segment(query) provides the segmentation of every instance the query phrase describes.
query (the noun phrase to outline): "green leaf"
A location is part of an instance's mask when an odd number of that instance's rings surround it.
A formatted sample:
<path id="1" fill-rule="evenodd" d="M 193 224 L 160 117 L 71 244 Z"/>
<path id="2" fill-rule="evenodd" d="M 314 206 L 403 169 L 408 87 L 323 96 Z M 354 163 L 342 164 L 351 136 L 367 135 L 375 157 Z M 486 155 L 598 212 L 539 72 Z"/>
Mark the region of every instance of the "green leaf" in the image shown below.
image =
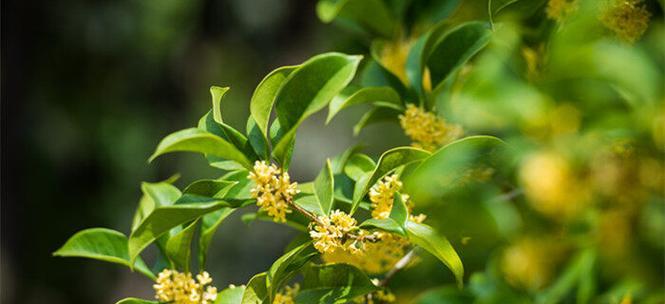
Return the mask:
<path id="1" fill-rule="evenodd" d="M 249 116 L 247 122 L 246 129 L 249 143 L 256 154 L 260 159 L 265 160 L 269 160 L 269 146 L 266 134 L 262 132 L 253 117 Z"/>
<path id="2" fill-rule="evenodd" d="M 374 161 L 368 156 L 364 154 L 360 153 L 356 153 L 351 156 L 347 162 L 343 172 L 353 180 L 357 182 L 361 177 L 374 169 L 376 165 Z"/>
<path id="3" fill-rule="evenodd" d="M 217 294 L 217 298 L 214 304 L 242 304 L 243 295 L 245 291 L 245 286 L 233 286 L 223 290 Z"/>
<path id="4" fill-rule="evenodd" d="M 460 288 L 463 286 L 463 282 L 464 270 L 462 262 L 455 250 L 450 243 L 445 237 L 438 235 L 434 229 L 428 225 L 416 223 L 411 221 L 407 221 L 406 226 L 407 234 L 410 241 L 416 245 L 421 247 L 436 257 L 446 265 L 453 273 Z"/>
<path id="5" fill-rule="evenodd" d="M 334 194 L 334 181 L 330 161 L 331 160 L 327 159 L 325 165 L 319 174 L 314 181 L 314 194 L 319 204 L 320 210 L 323 215 L 328 215 L 330 212 L 333 204 Z"/>
<path id="6" fill-rule="evenodd" d="M 450 30 L 439 40 L 435 43 L 427 57 L 426 62 L 430 72 L 432 87 L 434 90 L 453 72 L 462 66 L 477 53 L 487 45 L 490 40 L 491 33 L 486 22 L 467 22 Z"/>
<path id="7" fill-rule="evenodd" d="M 411 147 L 399 147 L 387 151 L 382 154 L 375 168 L 367 178 L 363 178 L 358 181 L 355 188 L 351 213 L 354 213 L 359 203 L 373 185 L 379 180 L 391 171 L 401 166 L 422 160 L 431 154 L 427 151 Z"/>
<path id="8" fill-rule="evenodd" d="M 373 229 L 371 228 L 382 230 L 388 232 L 406 236 L 406 233 L 404 228 L 394 220 L 391 218 L 381 219 L 377 219 L 371 218 L 364 221 L 359 227 L 367 229 Z"/>
<path id="9" fill-rule="evenodd" d="M 288 157 L 289 147 L 295 139 L 296 130 L 300 123 L 312 114 L 320 110 L 352 80 L 362 56 L 352 56 L 339 53 L 326 53 L 311 58 L 290 74 L 278 92 L 275 101 L 275 106 L 279 127 L 282 131 L 275 144 L 273 153 L 281 164 L 287 163 L 286 157 Z"/>
<path id="10" fill-rule="evenodd" d="M 150 158 L 150 161 L 161 155 L 172 152 L 185 151 L 202 153 L 206 155 L 211 155 L 235 161 L 247 168 L 251 168 L 252 164 L 243 153 L 234 145 L 225 140 L 220 137 L 197 128 L 189 128 L 171 134 L 167 136 L 161 141 L 156 150 Z"/>
<path id="11" fill-rule="evenodd" d="M 195 220 L 190 224 L 173 236 L 169 238 L 167 242 L 166 241 L 165 251 L 169 259 L 174 263 L 177 268 L 182 270 L 185 272 L 190 272 L 191 246 L 192 240 L 199 220 Z"/>
<path id="12" fill-rule="evenodd" d="M 94 259 L 107 262 L 119 264 L 132 268 L 130 262 L 128 251 L 128 241 L 125 235 L 117 231 L 104 228 L 90 228 L 79 232 L 75 234 L 59 249 L 53 253 L 54 256 L 67 257 L 80 257 Z M 150 271 L 141 259 L 137 258 L 133 268 L 153 280 L 157 277 Z"/>
<path id="13" fill-rule="evenodd" d="M 402 227 L 405 227 L 408 217 L 409 213 L 407 208 L 406 203 L 402 198 L 402 195 L 398 192 L 394 192 L 393 204 L 389 218 L 393 220 Z"/>
<path id="14" fill-rule="evenodd" d="M 252 96 L 250 104 L 250 111 L 251 115 L 259 129 L 265 138 L 267 138 L 267 133 L 270 117 L 270 116 L 277 93 L 282 86 L 284 82 L 291 73 L 300 66 L 285 66 L 277 69 L 268 74 L 259 84 L 256 88 Z"/>
<path id="15" fill-rule="evenodd" d="M 356 125 L 354 125 L 353 132 L 354 136 L 356 136 L 360 133 L 363 128 L 371 124 L 379 122 L 392 121 L 396 120 L 401 111 L 398 111 L 391 108 L 381 107 L 373 108 L 368 111 L 364 114 Z"/>
<path id="16" fill-rule="evenodd" d="M 291 250 L 276 260 L 270 268 L 266 280 L 266 284 L 271 300 L 277 292 L 281 288 L 312 258 L 318 254 L 310 242 L 305 243 Z"/>
<path id="17" fill-rule="evenodd" d="M 266 283 L 267 273 L 264 272 L 253 276 L 247 284 L 243 294 L 241 304 L 263 304 L 268 298 L 268 294 L 267 287 Z"/>
<path id="18" fill-rule="evenodd" d="M 221 208 L 231 206 L 227 202 L 219 200 L 209 200 L 204 202 L 184 203 L 177 203 L 173 205 L 159 207 L 153 210 L 138 226 L 131 234 L 128 242 L 130 260 L 134 261 L 144 249 L 162 235 L 166 233 L 172 228 L 196 219 L 205 214 L 212 212 Z M 190 198 L 194 201 L 197 198 L 190 196 L 185 197 Z"/>
<path id="19" fill-rule="evenodd" d="M 250 191 L 256 184 L 248 177 L 250 173 L 246 170 L 238 170 L 240 171 L 231 172 L 225 175 L 222 179 L 227 181 L 236 182 L 236 184 L 229 189 L 225 196 L 225 199 L 230 200 L 238 200 L 243 201 L 252 199 Z"/>
<path id="20" fill-rule="evenodd" d="M 496 137 L 488 136 L 471 136 L 456 141 L 441 148 L 423 161 L 419 166 L 415 168 L 409 176 L 404 179 L 404 192 L 409 194 L 414 202 L 435 202 L 454 187 L 458 186 L 471 179 L 470 172 L 495 168 L 506 147 L 505 143 Z"/>
<path id="21" fill-rule="evenodd" d="M 157 304 L 160 302 L 147 300 L 136 298 L 125 298 L 115 303 L 118 304 Z"/>
<path id="22" fill-rule="evenodd" d="M 396 110 L 403 110 L 401 99 L 398 93 L 392 87 L 367 87 L 359 90 L 348 96 L 338 96 L 332 100 L 329 106 L 328 117 L 327 115 L 326 123 L 330 122 L 337 113 L 343 109 L 351 106 L 366 103 L 372 103 L 376 106 L 380 106 L 392 108 Z"/>
<path id="23" fill-rule="evenodd" d="M 356 297 L 361 296 L 379 290 L 371 281 L 364 272 L 350 265 L 344 264 L 330 264 L 326 265 L 313 265 L 304 269 L 303 274 L 304 278 L 301 290 L 296 297 L 296 303 L 310 304 L 313 303 L 346 303 Z"/>
<path id="24" fill-rule="evenodd" d="M 223 122 L 221 111 L 221 101 L 223 97 L 230 88 L 226 87 L 210 86 L 210 91 L 212 96 L 212 100 L 213 118 L 217 123 L 222 124 Z"/>
<path id="25" fill-rule="evenodd" d="M 393 36 L 397 28 L 397 20 L 385 3 L 380 0 L 320 0 L 317 5 L 316 9 L 318 17 L 325 23 L 329 23 L 338 18 L 343 19 L 345 23 L 352 22 L 356 27 L 360 27 L 369 34 L 380 35 L 388 38 Z"/>
<path id="26" fill-rule="evenodd" d="M 232 208 L 223 208 L 203 216 L 202 219 L 201 232 L 199 238 L 199 266 L 201 269 L 205 269 L 207 254 L 208 249 L 212 241 L 212 238 L 218 228 L 225 219 L 236 209 Z"/>
<path id="27" fill-rule="evenodd" d="M 580 286 L 580 280 L 588 274 L 592 272 L 596 258 L 595 252 L 591 249 L 587 249 L 582 251 L 574 258 L 555 282 L 549 287 L 538 295 L 536 303 L 544 304 L 557 303 L 561 303 L 567 295 L 571 292 L 573 288 Z M 578 297 L 578 303 L 589 303 L 587 302 L 582 302 L 585 300 Z M 585 297 L 585 293 L 582 293 L 577 295 L 580 296 Z"/>
<path id="28" fill-rule="evenodd" d="M 182 192 L 186 194 L 191 194 L 208 197 L 215 198 L 223 198 L 228 192 L 231 188 L 238 183 L 234 181 L 223 180 L 217 179 L 202 179 L 194 182 L 187 186 Z"/>
<path id="29" fill-rule="evenodd" d="M 180 190 L 168 182 L 163 182 L 153 183 L 143 182 L 141 185 L 141 190 L 143 194 L 140 200 L 132 222 L 132 231 L 134 231 L 144 218 L 148 216 L 155 208 L 167 205 L 172 205 L 181 195 Z"/>
<path id="30" fill-rule="evenodd" d="M 399 78 L 384 67 L 378 63 L 378 59 L 370 60 L 369 61 L 364 68 L 361 75 L 361 85 L 364 87 L 382 87 L 386 86 L 392 88 L 398 92 L 402 99 L 408 98 L 408 90 Z"/>

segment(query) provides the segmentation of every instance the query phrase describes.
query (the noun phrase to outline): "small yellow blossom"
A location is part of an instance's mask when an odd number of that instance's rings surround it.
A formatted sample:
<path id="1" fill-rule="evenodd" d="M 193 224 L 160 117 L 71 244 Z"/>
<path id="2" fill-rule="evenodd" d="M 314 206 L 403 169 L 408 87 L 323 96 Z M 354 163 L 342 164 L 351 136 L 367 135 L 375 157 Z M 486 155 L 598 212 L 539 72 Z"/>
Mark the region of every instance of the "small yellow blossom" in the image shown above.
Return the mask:
<path id="1" fill-rule="evenodd" d="M 456 125 L 449 125 L 442 119 L 436 116 L 434 113 L 428 112 L 423 109 L 411 104 L 408 104 L 405 113 L 399 116 L 400 124 L 405 133 L 413 142 L 413 146 L 432 151 L 445 144 L 459 138 L 462 134 L 462 130 L 460 126 Z"/>
<path id="2" fill-rule="evenodd" d="M 577 9 L 577 0 L 549 0 L 546 10 L 547 16 L 551 19 L 555 20 L 560 21 L 565 17 Z"/>
<path id="3" fill-rule="evenodd" d="M 553 277 L 556 267 L 562 256 L 562 247 L 558 247 L 558 242 L 551 239 L 543 238 L 524 237 L 505 249 L 501 258 L 501 268 L 505 277 L 507 282 L 516 287 L 524 288 L 530 290 L 537 290 L 543 288 Z"/>
<path id="4" fill-rule="evenodd" d="M 393 205 L 394 197 L 394 193 L 398 191 L 402 188 L 402 183 L 399 179 L 398 175 L 395 174 L 386 176 L 372 187 L 369 192 L 369 197 L 372 204 L 372 217 L 376 219 L 384 219 L 389 217 Z M 405 194 L 402 194 L 402 199 L 405 203 L 409 200 L 409 196 Z"/>
<path id="5" fill-rule="evenodd" d="M 351 231 L 358 230 L 357 226 L 357 222 L 354 218 L 340 210 L 335 210 L 328 216 L 319 216 L 317 223 L 312 223 L 309 234 L 314 241 L 315 248 L 322 253 L 328 253 L 332 252 L 338 248 L 344 248 L 353 251 L 358 249 L 363 244 L 357 239 L 353 239 L 348 237 Z M 358 233 L 363 233 L 363 230 L 359 230 Z"/>
<path id="6" fill-rule="evenodd" d="M 297 283 L 292 286 L 286 286 L 283 291 L 276 294 L 274 299 L 273 300 L 272 304 L 294 304 L 295 302 L 295 298 L 298 294 L 300 287 Z"/>
<path id="7" fill-rule="evenodd" d="M 254 166 L 253 171 L 249 173 L 249 178 L 255 182 L 256 186 L 251 191 L 251 196 L 257 200 L 257 205 L 277 222 L 286 222 L 286 214 L 292 212 L 289 205 L 293 198 L 298 192 L 297 183 L 291 183 L 288 172 L 284 172 L 279 168 L 273 164 L 269 165 L 264 161 L 257 161 Z"/>
<path id="8" fill-rule="evenodd" d="M 217 289 L 209 285 L 213 281 L 207 272 L 203 272 L 197 275 L 195 280 L 190 273 L 181 273 L 175 270 L 165 269 L 158 276 L 156 282 L 153 286 L 156 292 L 155 298 L 161 302 L 167 302 L 177 304 L 211 304 L 217 299 Z"/>
<path id="9" fill-rule="evenodd" d="M 606 27 L 615 33 L 618 38 L 629 43 L 633 43 L 639 39 L 646 31 L 648 27 L 651 14 L 643 3 L 643 0 L 610 0 L 610 2 L 601 14 L 600 20 Z"/>
<path id="10" fill-rule="evenodd" d="M 350 250 L 344 247 L 337 247 L 331 251 L 323 253 L 322 258 L 326 263 L 343 263 L 352 265 L 370 274 L 382 274 L 392 269 L 397 262 L 405 255 L 410 247 L 409 241 L 404 237 L 390 233 L 384 232 L 376 232 L 372 235 L 377 239 L 373 242 L 367 242 L 363 244 L 362 250 Z"/>

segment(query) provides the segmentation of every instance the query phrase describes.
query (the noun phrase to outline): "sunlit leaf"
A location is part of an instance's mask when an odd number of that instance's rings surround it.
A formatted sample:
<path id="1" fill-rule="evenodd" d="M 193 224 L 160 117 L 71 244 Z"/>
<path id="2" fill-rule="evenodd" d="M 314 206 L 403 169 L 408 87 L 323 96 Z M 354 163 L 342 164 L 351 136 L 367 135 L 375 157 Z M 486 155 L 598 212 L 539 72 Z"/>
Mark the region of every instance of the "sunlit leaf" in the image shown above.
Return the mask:
<path id="1" fill-rule="evenodd" d="M 444 237 L 436 233 L 436 231 L 428 225 L 416 223 L 411 221 L 407 221 L 406 226 L 407 233 L 409 240 L 418 246 L 424 249 L 436 257 L 448 267 L 453 273 L 459 286 L 463 286 L 464 267 L 457 253 L 448 240 Z"/>

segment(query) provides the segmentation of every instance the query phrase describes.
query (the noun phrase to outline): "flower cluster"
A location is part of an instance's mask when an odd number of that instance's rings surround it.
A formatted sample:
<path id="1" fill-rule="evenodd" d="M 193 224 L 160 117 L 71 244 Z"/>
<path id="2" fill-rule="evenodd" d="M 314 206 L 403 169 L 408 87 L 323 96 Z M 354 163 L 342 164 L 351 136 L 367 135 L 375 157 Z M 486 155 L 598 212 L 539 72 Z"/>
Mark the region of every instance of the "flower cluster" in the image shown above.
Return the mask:
<path id="1" fill-rule="evenodd" d="M 297 183 L 291 183 L 288 172 L 284 172 L 279 168 L 273 164 L 268 165 L 265 161 L 257 161 L 254 166 L 253 171 L 249 173 L 249 178 L 256 183 L 255 187 L 251 189 L 251 196 L 257 200 L 257 205 L 277 222 L 286 222 L 286 214 L 293 211 L 288 207 L 293 198 L 298 192 Z"/>
<path id="2" fill-rule="evenodd" d="M 374 242 L 365 242 L 361 250 L 351 251 L 342 247 L 335 248 L 333 251 L 322 254 L 322 259 L 327 263 L 343 263 L 352 265 L 370 274 L 382 274 L 392 269 L 397 262 L 405 255 L 410 247 L 409 241 L 404 237 L 390 233 L 384 232 L 376 232 L 372 235 L 376 238 Z"/>
<path id="3" fill-rule="evenodd" d="M 405 113 L 399 116 L 400 124 L 405 133 L 413 142 L 413 146 L 427 150 L 432 151 L 445 144 L 462 136 L 462 130 L 460 126 L 447 124 L 442 118 L 437 117 L 434 113 L 428 112 L 423 109 L 411 104 L 408 104 Z"/>
<path id="4" fill-rule="evenodd" d="M 631 43 L 637 41 L 644 33 L 648 27 L 649 21 L 651 14 L 643 3 L 643 0 L 611 0 L 609 4 L 603 11 L 600 18 L 601 22 L 609 29 L 613 31 L 619 39 Z"/>
<path id="5" fill-rule="evenodd" d="M 294 304 L 295 302 L 295 298 L 298 293 L 300 288 L 299 283 L 298 285 L 297 283 L 292 286 L 286 286 L 283 291 L 276 294 L 273 300 L 272 304 Z"/>
<path id="6" fill-rule="evenodd" d="M 362 304 L 390 303 L 396 302 L 396 298 L 394 294 L 387 290 L 383 289 L 378 291 L 373 292 L 367 295 L 357 297 L 353 299 L 353 303 Z"/>
<path id="7" fill-rule="evenodd" d="M 159 273 L 156 284 L 152 285 L 156 292 L 155 298 L 161 302 L 167 302 L 177 304 L 211 304 L 217 299 L 217 289 L 210 285 L 212 280 L 207 272 L 203 272 L 197 275 L 195 280 L 190 273 L 182 273 L 174 270 L 166 269 Z"/>
<path id="8" fill-rule="evenodd" d="M 563 18 L 571 13 L 576 10 L 578 5 L 576 0 L 550 0 L 547 5 L 546 12 L 547 16 L 551 19 L 559 21 L 563 19 Z"/>
<path id="9" fill-rule="evenodd" d="M 317 222 L 311 224 L 309 235 L 314 241 L 314 245 L 317 250 L 322 253 L 331 253 L 340 247 L 353 252 L 358 251 L 362 244 L 362 239 L 367 232 L 363 230 L 359 230 L 357 226 L 357 222 L 354 218 L 340 210 L 335 210 L 328 216 L 319 216 Z M 356 237 L 351 237 L 351 231 L 357 232 Z"/>
<path id="10" fill-rule="evenodd" d="M 389 217 L 393 205 L 394 197 L 394 193 L 400 190 L 402 186 L 402 182 L 399 180 L 398 175 L 394 174 L 385 177 L 374 185 L 369 192 L 369 197 L 372 204 L 372 217 L 376 219 L 384 219 Z M 402 200 L 406 202 L 409 200 L 409 196 L 405 194 L 402 194 Z"/>

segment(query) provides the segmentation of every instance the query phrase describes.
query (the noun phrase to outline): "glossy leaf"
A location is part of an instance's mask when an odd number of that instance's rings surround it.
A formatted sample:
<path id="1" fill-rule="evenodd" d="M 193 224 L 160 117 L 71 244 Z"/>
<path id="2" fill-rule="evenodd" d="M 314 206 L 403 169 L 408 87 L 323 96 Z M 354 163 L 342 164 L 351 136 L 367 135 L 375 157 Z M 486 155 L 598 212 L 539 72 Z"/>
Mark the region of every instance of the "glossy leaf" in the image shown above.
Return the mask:
<path id="1" fill-rule="evenodd" d="M 253 117 L 249 116 L 246 127 L 248 140 L 251 146 L 255 153 L 260 159 L 265 160 L 269 160 L 269 146 L 267 138 L 265 133 L 260 128 L 255 121 Z"/>
<path id="2" fill-rule="evenodd" d="M 376 182 L 391 171 L 401 166 L 416 162 L 421 161 L 431 154 L 427 151 L 411 147 L 399 147 L 387 151 L 381 155 L 376 167 L 368 177 L 361 179 L 357 182 L 355 192 L 354 190 L 353 203 L 351 213 L 353 213 L 357 207 L 358 204 Z"/>
<path id="3" fill-rule="evenodd" d="M 223 198 L 228 192 L 231 188 L 237 184 L 237 182 L 218 179 L 217 180 L 209 179 L 202 179 L 194 182 L 187 186 L 183 191 L 183 193 L 215 198 Z"/>
<path id="4" fill-rule="evenodd" d="M 378 59 L 370 60 L 365 66 L 361 75 L 361 85 L 364 87 L 390 87 L 397 91 L 402 98 L 404 99 L 408 97 L 407 89 L 400 79 L 378 63 Z"/>
<path id="5" fill-rule="evenodd" d="M 117 231 L 104 228 L 91 228 L 79 232 L 75 234 L 59 249 L 53 253 L 54 256 L 67 257 L 81 257 L 119 264 L 131 267 L 128 251 L 128 241 L 125 235 Z M 137 258 L 133 268 L 139 272 L 154 280 L 155 276 L 147 267 L 141 259 Z"/>
<path id="6" fill-rule="evenodd" d="M 266 283 L 267 273 L 264 272 L 256 275 L 250 279 L 251 280 L 247 283 L 243 294 L 241 304 L 263 304 L 268 298 L 268 292 Z"/>
<path id="7" fill-rule="evenodd" d="M 314 194 L 319 204 L 321 214 L 326 215 L 330 213 L 333 203 L 334 195 L 334 181 L 331 166 L 330 160 L 328 158 L 325 165 L 319 174 L 314 181 Z"/>
<path id="8" fill-rule="evenodd" d="M 330 101 L 328 115 L 326 121 L 326 123 L 330 122 L 335 115 L 343 109 L 355 105 L 366 103 L 372 103 L 376 106 L 380 106 L 392 108 L 396 110 L 403 110 L 401 99 L 398 93 L 393 88 L 387 87 L 367 87 L 359 90 L 348 96 L 339 96 Z"/>
<path id="9" fill-rule="evenodd" d="M 266 278 L 266 282 L 269 294 L 272 299 L 279 289 L 283 287 L 310 259 L 317 255 L 317 253 L 314 249 L 310 241 L 291 250 L 275 261 L 269 270 Z"/>
<path id="10" fill-rule="evenodd" d="M 406 235 L 404 228 L 394 220 L 390 218 L 380 219 L 370 218 L 361 223 L 359 227 L 366 229 L 377 229 L 401 235 Z"/>
<path id="11" fill-rule="evenodd" d="M 219 200 L 214 200 L 206 202 L 202 202 L 175 204 L 170 206 L 164 206 L 157 208 L 145 218 L 131 234 L 129 240 L 129 256 L 132 261 L 149 245 L 162 235 L 166 233 L 172 228 L 196 219 L 205 214 L 212 212 L 221 208 L 230 206 L 229 203 Z"/>
<path id="12" fill-rule="evenodd" d="M 456 186 L 471 180 L 473 171 L 493 169 L 506 147 L 504 142 L 493 136 L 470 136 L 451 143 L 439 149 L 421 163 L 409 176 L 404 179 L 404 191 L 410 195 L 415 202 L 434 202 Z"/>
<path id="13" fill-rule="evenodd" d="M 339 53 L 327 53 L 311 58 L 290 74 L 278 92 L 275 101 L 275 107 L 281 131 L 274 144 L 273 154 L 281 164 L 287 163 L 286 158 L 290 158 L 289 151 L 295 139 L 296 130 L 300 123 L 312 114 L 320 110 L 350 82 L 355 74 L 356 69 L 362 56 L 351 56 Z"/>
<path id="14" fill-rule="evenodd" d="M 191 248 L 191 243 L 198 223 L 197 219 L 180 231 L 168 239 L 165 250 L 168 257 L 173 262 L 177 269 L 180 269 L 188 273 L 190 268 Z"/>
<path id="15" fill-rule="evenodd" d="M 210 92 L 212 96 L 212 101 L 213 117 L 216 122 L 221 124 L 223 122 L 221 110 L 221 101 L 224 96 L 229 89 L 229 87 L 225 87 L 211 86 L 210 88 Z"/>
<path id="16" fill-rule="evenodd" d="M 267 138 L 267 133 L 270 117 L 277 93 L 287 78 L 298 66 L 285 66 L 277 69 L 268 74 L 259 84 L 256 88 L 252 96 L 250 104 L 250 110 L 251 116 L 255 121 L 257 126 L 265 138 Z"/>
<path id="17" fill-rule="evenodd" d="M 351 156 L 348 161 L 344 169 L 344 173 L 352 179 L 352 180 L 357 181 L 365 174 L 372 171 L 376 165 L 374 161 L 369 156 L 360 153 L 356 153 Z"/>
<path id="18" fill-rule="evenodd" d="M 416 223 L 411 221 L 407 221 L 406 226 L 407 234 L 410 241 L 416 245 L 424 249 L 436 257 L 448 267 L 453 273 L 460 288 L 463 284 L 464 268 L 462 262 L 457 253 L 450 243 L 445 237 L 438 235 L 434 229 L 427 225 Z"/>
<path id="19" fill-rule="evenodd" d="M 212 239 L 216 231 L 224 220 L 236 209 L 232 208 L 223 208 L 207 214 L 202 217 L 201 231 L 199 238 L 199 256 L 198 254 L 199 266 L 200 268 L 205 269 L 207 254 L 208 249 L 212 241 Z"/>
<path id="20" fill-rule="evenodd" d="M 232 172 L 225 175 L 222 179 L 228 181 L 235 183 L 228 191 L 225 195 L 225 199 L 230 200 L 248 200 L 252 199 L 250 191 L 254 186 L 256 184 L 248 177 L 250 173 L 246 170 L 240 170 Z"/>
<path id="21" fill-rule="evenodd" d="M 191 128 L 175 132 L 167 136 L 161 141 L 156 150 L 150 158 L 150 161 L 161 155 L 168 153 L 181 151 L 196 152 L 219 157 L 235 161 L 247 168 L 251 168 L 251 161 L 234 145 L 225 140 L 220 137 L 197 128 Z"/>
<path id="22" fill-rule="evenodd" d="M 229 287 L 221 291 L 217 294 L 217 298 L 214 304 L 241 304 L 242 302 L 243 295 L 245 291 L 245 286 L 232 286 L 234 287 Z"/>
<path id="23" fill-rule="evenodd" d="M 141 185 L 141 190 L 143 194 L 140 200 L 132 222 L 132 231 L 134 231 L 139 224 L 157 207 L 168 205 L 172 205 L 181 195 L 181 191 L 177 188 L 168 182 L 163 182 L 153 183 L 143 182 Z"/>
<path id="24" fill-rule="evenodd" d="M 329 264 L 327 265 L 314 265 L 304 268 L 303 272 L 304 280 L 302 284 L 301 290 L 296 297 L 296 303 L 308 304 L 315 303 L 345 303 L 356 297 L 364 295 L 380 289 L 374 285 L 364 272 L 348 264 Z"/>
<path id="25" fill-rule="evenodd" d="M 393 198 L 393 205 L 390 213 L 389 218 L 393 220 L 402 227 L 405 227 L 409 214 L 408 207 L 407 209 L 406 202 L 402 199 L 402 195 L 398 192 L 395 192 Z"/>
<path id="26" fill-rule="evenodd" d="M 430 53 L 427 56 L 426 62 L 430 72 L 432 87 L 436 88 L 453 72 L 462 66 L 477 53 L 489 43 L 491 33 L 486 22 L 469 22 L 452 29 L 433 46 Z"/>

